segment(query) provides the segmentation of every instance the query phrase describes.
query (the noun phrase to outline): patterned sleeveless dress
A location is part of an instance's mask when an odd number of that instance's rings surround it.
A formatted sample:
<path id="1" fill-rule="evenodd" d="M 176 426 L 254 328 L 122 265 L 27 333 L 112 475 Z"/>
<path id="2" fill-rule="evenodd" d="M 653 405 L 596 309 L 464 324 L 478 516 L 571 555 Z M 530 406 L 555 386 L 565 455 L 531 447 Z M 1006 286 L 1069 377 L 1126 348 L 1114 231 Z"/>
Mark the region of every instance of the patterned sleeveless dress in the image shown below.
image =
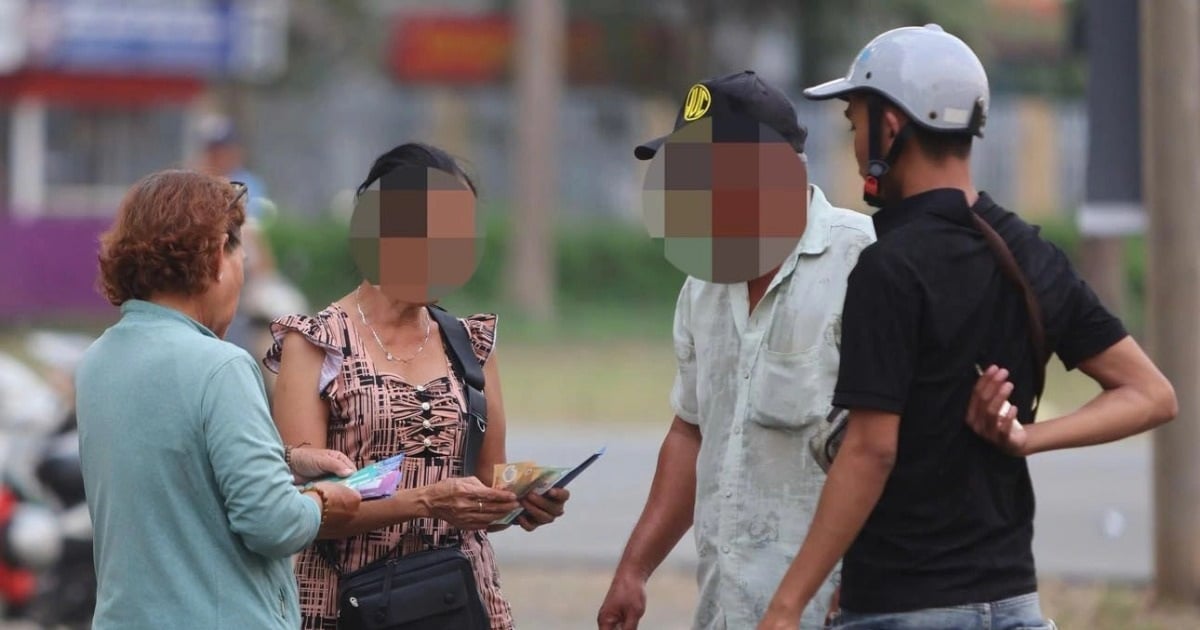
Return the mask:
<path id="1" fill-rule="evenodd" d="M 402 488 L 415 488 L 462 475 L 462 437 L 466 428 L 463 386 L 447 364 L 447 375 L 423 384 L 409 384 L 396 375 L 380 371 L 370 357 L 348 314 L 335 303 L 313 317 L 295 314 L 272 321 L 271 329 L 275 342 L 264 359 L 264 365 L 277 374 L 282 352 L 282 338 L 293 330 L 326 352 L 319 384 L 321 397 L 330 404 L 327 440 L 328 448 L 343 451 L 360 467 L 404 452 Z M 493 630 L 510 630 L 513 626 L 510 606 L 501 593 L 495 555 L 485 532 L 463 532 L 438 519 L 422 518 L 340 540 L 321 541 L 299 554 L 295 564 L 304 630 L 336 630 L 338 576 L 319 550 L 321 545 L 336 555 L 346 574 L 389 554 L 402 555 L 457 543 L 471 561 Z M 482 366 L 490 356 L 495 342 L 496 315 L 480 314 L 459 320 L 466 326 L 475 354 Z"/>

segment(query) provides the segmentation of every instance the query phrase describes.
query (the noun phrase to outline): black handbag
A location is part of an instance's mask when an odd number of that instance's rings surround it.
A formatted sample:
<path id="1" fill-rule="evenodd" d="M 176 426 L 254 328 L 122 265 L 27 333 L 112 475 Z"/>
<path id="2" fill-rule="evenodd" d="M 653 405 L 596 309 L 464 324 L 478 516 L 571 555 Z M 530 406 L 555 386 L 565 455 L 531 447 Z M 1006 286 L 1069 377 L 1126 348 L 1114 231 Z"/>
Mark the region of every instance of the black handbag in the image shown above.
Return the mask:
<path id="1" fill-rule="evenodd" d="M 490 630 L 490 620 L 480 597 L 470 560 L 457 548 L 445 547 L 376 562 L 341 578 L 339 589 L 339 607 L 338 628 L 349 630 Z"/>
<path id="2" fill-rule="evenodd" d="M 393 558 L 386 557 L 343 576 L 340 565 L 325 546 L 322 554 L 339 575 L 338 604 L 338 630 L 490 630 L 490 620 L 482 600 L 470 561 L 456 544 Z M 466 391 L 468 422 L 463 453 L 464 475 L 474 475 L 487 423 L 483 371 L 473 352 L 466 329 L 456 317 L 437 306 L 430 306 L 429 313 L 438 322 L 442 337 L 450 349 L 450 360 Z"/>

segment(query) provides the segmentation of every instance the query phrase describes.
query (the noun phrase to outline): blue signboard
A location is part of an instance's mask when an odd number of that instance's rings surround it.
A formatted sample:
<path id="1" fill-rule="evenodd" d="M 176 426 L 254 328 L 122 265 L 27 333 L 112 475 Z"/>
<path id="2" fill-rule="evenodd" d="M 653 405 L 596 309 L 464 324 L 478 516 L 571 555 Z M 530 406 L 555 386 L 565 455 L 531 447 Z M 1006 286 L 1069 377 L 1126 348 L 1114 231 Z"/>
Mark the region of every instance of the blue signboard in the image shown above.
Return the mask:
<path id="1" fill-rule="evenodd" d="M 62 71 L 169 74 L 203 76 L 230 76 L 253 79 L 273 76 L 282 70 L 286 53 L 286 0 L 34 0 L 27 3 L 26 32 L 28 47 L 26 67 Z"/>

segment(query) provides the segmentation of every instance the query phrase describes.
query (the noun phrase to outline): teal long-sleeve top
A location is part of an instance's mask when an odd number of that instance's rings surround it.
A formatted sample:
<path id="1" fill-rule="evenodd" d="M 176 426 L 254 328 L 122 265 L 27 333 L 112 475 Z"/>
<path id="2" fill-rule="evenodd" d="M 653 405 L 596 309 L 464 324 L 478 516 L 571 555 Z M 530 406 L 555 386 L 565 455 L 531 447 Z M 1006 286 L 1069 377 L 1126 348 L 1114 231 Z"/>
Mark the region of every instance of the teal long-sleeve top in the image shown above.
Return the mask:
<path id="1" fill-rule="evenodd" d="M 76 373 L 77 415 L 86 494 L 95 534 L 95 556 L 98 590 L 93 629 L 289 629 L 300 627 L 297 588 L 290 557 L 315 541 L 321 518 L 318 503 L 298 493 L 284 459 L 283 444 L 269 414 L 261 373 L 251 356 L 177 310 L 133 299 L 121 305 L 122 317 L 89 348 Z"/>

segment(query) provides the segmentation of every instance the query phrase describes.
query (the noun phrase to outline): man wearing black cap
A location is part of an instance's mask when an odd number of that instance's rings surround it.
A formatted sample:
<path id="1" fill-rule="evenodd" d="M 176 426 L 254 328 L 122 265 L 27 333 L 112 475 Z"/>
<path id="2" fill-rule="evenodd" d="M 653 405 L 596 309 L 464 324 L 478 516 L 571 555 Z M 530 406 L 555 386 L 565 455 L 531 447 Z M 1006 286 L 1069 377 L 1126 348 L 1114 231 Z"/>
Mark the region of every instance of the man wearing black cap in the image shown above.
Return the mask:
<path id="1" fill-rule="evenodd" d="M 714 118 L 729 115 L 743 115 L 747 120 L 764 125 L 777 133 L 793 147 L 798 155 L 803 155 L 808 131 L 798 123 L 796 113 L 791 102 L 782 92 L 766 83 L 752 71 L 743 71 L 704 81 L 693 85 L 677 115 L 674 130 L 670 133 L 653 139 L 634 148 L 635 157 L 640 160 L 651 160 L 671 135 L 688 124 L 704 118 Z"/>
<path id="2" fill-rule="evenodd" d="M 861 250 L 875 240 L 868 216 L 831 206 L 820 189 L 808 184 L 804 155 L 805 133 L 788 98 L 748 70 L 693 84 L 678 112 L 674 133 L 638 146 L 634 155 L 650 162 L 645 195 L 647 222 L 651 235 L 664 237 L 666 258 L 688 274 L 677 301 L 673 336 L 678 368 L 670 399 L 676 415 L 660 450 L 658 467 L 644 511 L 628 543 L 598 617 L 598 628 L 632 630 L 645 612 L 645 582 L 689 528 L 694 526 L 701 599 L 692 624 L 699 629 L 749 628 L 757 624 L 805 534 L 825 477 L 807 446 L 826 427 L 839 360 L 840 319 L 847 278 Z M 807 612 L 805 627 L 820 626 L 826 613 L 823 606 Z M 829 601 L 835 587 L 832 578 L 822 586 L 823 602 Z"/>

